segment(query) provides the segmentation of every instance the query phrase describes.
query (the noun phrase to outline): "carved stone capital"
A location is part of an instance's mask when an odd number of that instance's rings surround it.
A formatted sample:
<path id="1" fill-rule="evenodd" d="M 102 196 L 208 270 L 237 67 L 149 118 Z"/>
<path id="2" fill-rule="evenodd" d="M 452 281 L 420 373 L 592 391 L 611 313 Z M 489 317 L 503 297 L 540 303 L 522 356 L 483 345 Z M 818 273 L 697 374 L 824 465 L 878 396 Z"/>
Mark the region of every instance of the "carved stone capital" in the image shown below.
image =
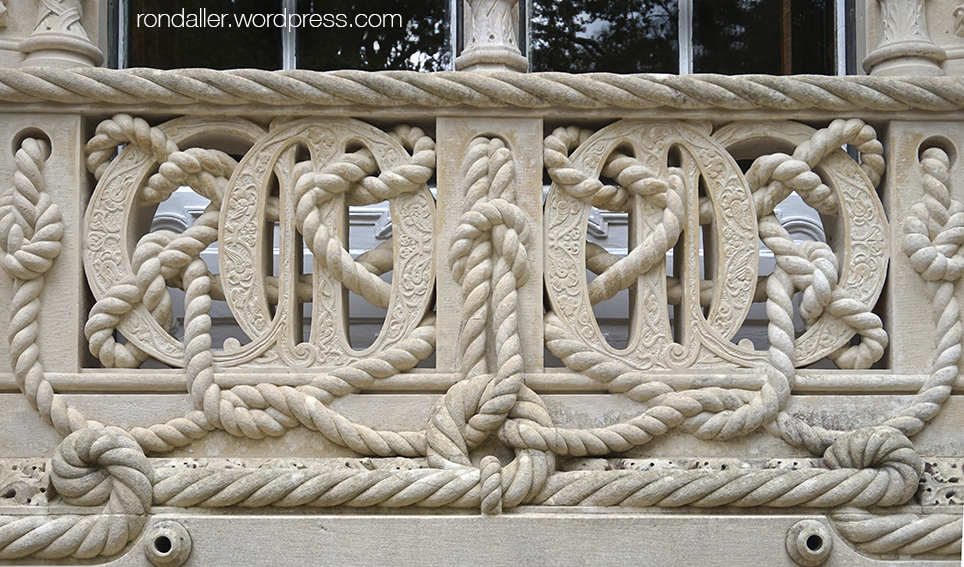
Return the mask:
<path id="1" fill-rule="evenodd" d="M 517 0 L 468 0 L 469 9 L 464 22 L 467 41 L 464 51 L 456 60 L 456 69 L 470 71 L 493 71 L 502 70 L 527 71 L 528 61 L 521 53 L 518 47 L 519 24 L 518 19 L 519 5 Z"/>
<path id="2" fill-rule="evenodd" d="M 886 76 L 908 75 L 925 76 L 935 76 L 945 74 L 939 65 L 947 58 L 945 51 L 931 40 L 927 33 L 924 5 L 926 0 L 879 0 L 881 9 L 882 31 L 881 39 L 877 48 L 867 56 L 863 63 L 864 70 L 873 75 Z"/>
<path id="3" fill-rule="evenodd" d="M 64 68 L 99 66 L 104 62 L 104 55 L 90 40 L 81 23 L 82 9 L 79 0 L 39 0 L 38 22 L 33 32 L 19 44 L 19 49 L 27 55 L 21 66 L 26 67 L 42 66 Z"/>

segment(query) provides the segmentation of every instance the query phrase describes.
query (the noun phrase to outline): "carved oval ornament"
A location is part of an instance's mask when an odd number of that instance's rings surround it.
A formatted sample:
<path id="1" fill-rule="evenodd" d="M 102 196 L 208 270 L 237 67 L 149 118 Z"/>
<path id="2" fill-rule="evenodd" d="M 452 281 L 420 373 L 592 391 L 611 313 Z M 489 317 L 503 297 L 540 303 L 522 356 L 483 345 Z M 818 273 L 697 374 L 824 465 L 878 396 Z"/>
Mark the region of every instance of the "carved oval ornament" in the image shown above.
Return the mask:
<path id="1" fill-rule="evenodd" d="M 243 364 L 296 366 L 345 364 L 392 346 L 407 337 L 418 326 L 433 296 L 435 203 L 427 187 L 392 197 L 395 273 L 386 319 L 378 339 L 365 351 L 352 350 L 347 337 L 341 284 L 316 262 L 314 274 L 313 327 L 308 342 L 295 341 L 296 312 L 302 307 L 295 299 L 296 255 L 301 254 L 291 193 L 296 181 L 293 169 L 299 150 L 306 150 L 316 171 L 351 147 L 367 147 L 382 172 L 405 163 L 410 158 L 402 144 L 384 132 L 360 121 L 341 119 L 321 121 L 306 119 L 284 122 L 267 132 L 250 121 L 227 118 L 178 118 L 157 127 L 182 149 L 193 146 L 250 147 L 231 177 L 221 201 L 218 241 L 218 266 L 226 303 L 250 341 L 227 351 L 214 351 L 215 362 L 223 367 Z M 133 275 L 131 259 L 134 247 L 154 209 L 138 206 L 139 192 L 158 165 L 154 157 L 131 143 L 110 164 L 94 191 L 86 216 L 85 270 L 95 299 L 101 300 L 111 288 Z M 160 325 L 141 302 L 118 325 L 118 329 L 130 343 L 170 366 L 184 366 L 184 345 Z M 345 205 L 342 198 L 328 200 L 324 210 L 326 226 L 336 235 Z M 279 267 L 277 307 L 269 305 L 265 282 L 277 247 Z M 268 222 L 265 209 L 273 188 L 279 195 L 278 243 L 273 243 L 274 222 Z"/>

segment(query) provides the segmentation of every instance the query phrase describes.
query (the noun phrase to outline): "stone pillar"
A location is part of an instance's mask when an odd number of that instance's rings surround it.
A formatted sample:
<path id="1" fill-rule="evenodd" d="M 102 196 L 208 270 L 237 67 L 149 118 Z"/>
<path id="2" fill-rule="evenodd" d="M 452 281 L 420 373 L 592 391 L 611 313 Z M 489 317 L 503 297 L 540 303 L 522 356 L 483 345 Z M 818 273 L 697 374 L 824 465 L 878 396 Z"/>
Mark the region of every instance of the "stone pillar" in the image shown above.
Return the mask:
<path id="1" fill-rule="evenodd" d="M 882 76 L 914 75 L 921 76 L 935 76 L 944 74 L 940 65 L 947 57 L 945 50 L 933 42 L 928 34 L 925 13 L 925 0 L 878 0 L 880 5 L 880 18 L 882 27 L 879 44 L 876 49 L 867 56 L 863 63 L 863 69 L 871 75 Z"/>
<path id="2" fill-rule="evenodd" d="M 27 55 L 20 66 L 25 67 L 41 66 L 45 67 L 68 68 L 98 66 L 104 62 L 104 56 L 99 48 L 91 42 L 81 21 L 83 13 L 80 0 L 39 0 L 39 10 L 36 26 L 31 34 L 20 42 L 19 49 Z"/>
<path id="3" fill-rule="evenodd" d="M 529 118 L 501 118 L 497 123 L 491 119 L 481 118 L 439 117 L 437 125 L 438 166 L 437 267 L 438 298 L 461 298 L 460 301 L 440 301 L 437 306 L 438 336 L 448 338 L 437 342 L 437 369 L 442 372 L 466 372 L 460 365 L 457 341 L 450 339 L 459 336 L 462 325 L 462 304 L 465 299 L 461 288 L 453 276 L 448 257 L 465 209 L 470 208 L 466 175 L 469 170 L 470 145 L 477 137 L 500 138 L 511 153 L 514 176 L 515 203 L 523 209 L 527 218 L 529 234 L 526 250 L 530 277 L 519 289 L 519 328 L 524 330 L 520 339 L 526 372 L 539 371 L 543 365 L 543 320 L 542 201 L 542 120 Z M 486 354 L 491 360 L 496 355 L 493 350 Z"/>
<path id="4" fill-rule="evenodd" d="M 519 28 L 519 2 L 515 0 L 468 0 L 468 9 L 465 15 L 464 24 L 466 44 L 462 54 L 455 61 L 456 69 L 468 71 L 494 71 L 509 70 L 525 72 L 528 67 L 528 61 L 521 53 L 518 46 Z"/>
<path id="5" fill-rule="evenodd" d="M 90 194 L 89 177 L 85 169 L 83 149 L 86 137 L 81 116 L 60 114 L 2 113 L 0 117 L 3 127 L 5 149 L 0 155 L 0 179 L 4 179 L 3 192 L 10 192 L 17 167 L 15 155 L 23 139 L 29 137 L 48 140 L 51 148 L 42 170 L 44 189 L 61 210 L 64 233 L 61 243 L 62 249 L 51 269 L 46 273 L 39 318 L 39 347 L 44 353 L 44 367 L 49 372 L 79 372 L 88 357 L 83 329 L 89 308 L 85 294 L 85 279 L 81 257 L 83 213 Z M 13 297 L 12 282 L 7 278 L 0 278 L 0 297 Z M 9 343 L 5 333 L 0 342 L 0 360 L 9 360 Z M 9 301 L 4 301 L 0 311 L 0 321 L 10 321 Z"/>

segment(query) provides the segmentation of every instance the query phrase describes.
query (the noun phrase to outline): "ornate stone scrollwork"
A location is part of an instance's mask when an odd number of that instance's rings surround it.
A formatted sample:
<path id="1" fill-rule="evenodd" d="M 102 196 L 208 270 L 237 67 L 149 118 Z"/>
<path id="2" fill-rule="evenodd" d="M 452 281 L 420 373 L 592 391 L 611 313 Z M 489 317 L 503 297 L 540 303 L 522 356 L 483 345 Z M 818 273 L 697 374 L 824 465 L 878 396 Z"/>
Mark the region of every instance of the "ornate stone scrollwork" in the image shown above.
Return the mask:
<path id="1" fill-rule="evenodd" d="M 384 352 L 408 338 L 422 322 L 434 285 L 433 243 L 434 201 L 425 184 L 434 171 L 434 145 L 416 129 L 398 130 L 389 135 L 363 123 L 334 120 L 320 126 L 309 120 L 285 123 L 267 132 L 248 121 L 238 119 L 174 120 L 156 127 L 122 115 L 102 124 L 89 146 L 91 170 L 101 179 L 87 214 L 88 239 L 85 263 L 92 290 L 98 300 L 125 293 L 123 285 L 135 285 L 142 301 L 126 301 L 123 313 L 103 302 L 95 306 L 87 326 L 92 352 L 107 365 L 136 365 L 149 354 L 170 365 L 182 366 L 186 360 L 185 346 L 166 330 L 172 318 L 164 281 L 185 278 L 179 272 L 204 249 L 217 241 L 220 277 L 210 284 L 215 297 L 224 299 L 249 339 L 244 345 L 230 344 L 214 355 L 213 362 L 224 367 L 247 365 L 298 367 L 342 365 Z M 341 213 L 348 204 L 368 204 L 388 200 L 395 214 L 394 251 L 387 266 L 379 268 L 352 258 L 344 248 Z M 163 200 L 184 182 L 212 203 L 193 225 L 180 235 L 161 231 L 137 237 L 128 233 L 140 207 Z M 363 352 L 352 350 L 345 334 L 345 310 L 340 289 L 349 289 L 389 313 L 377 342 Z M 190 147 L 192 140 L 216 133 L 222 144 L 250 146 L 244 159 L 238 164 L 224 152 Z M 278 223 L 279 277 L 265 276 L 263 268 L 273 235 L 264 224 Z M 301 303 L 312 303 L 312 327 L 307 342 L 298 340 Z M 298 239 L 303 238 L 314 259 L 314 274 L 295 277 L 302 252 Z M 110 149 L 124 141 L 133 142 L 108 166 L 104 159 Z M 397 284 L 382 282 L 378 273 L 394 269 Z M 115 327 L 130 341 L 120 345 L 110 337 Z M 280 197 L 270 195 L 272 183 L 280 185 Z M 299 150 L 309 153 L 308 161 L 299 160 Z M 132 239 L 140 237 L 140 243 L 131 250 Z M 347 152 L 350 143 L 362 146 Z M 415 152 L 410 157 L 403 144 Z"/>
<path id="2" fill-rule="evenodd" d="M 546 281 L 552 310 L 547 317 L 547 346 L 565 361 L 580 352 L 569 340 L 579 340 L 600 358 L 642 370 L 730 365 L 749 369 L 767 364 L 765 354 L 730 342 L 759 293 L 769 298 L 772 277 L 758 281 L 758 238 L 775 253 L 779 270 L 792 280 L 792 288 L 805 292 L 801 310 L 808 332 L 794 340 L 792 358 L 797 366 L 807 365 L 831 354 L 842 366 L 867 368 L 881 356 L 888 340 L 879 319 L 870 312 L 882 289 L 889 255 L 886 218 L 874 187 L 884 167 L 874 132 L 860 121 L 837 121 L 819 132 L 797 123 L 764 124 L 734 123 L 710 136 L 684 124 L 618 123 L 592 135 L 559 129 L 546 140 L 547 165 L 554 184 L 546 203 L 547 256 Z M 584 246 L 589 205 L 633 212 L 637 220 L 636 246 L 627 257 L 604 262 Z M 840 218 L 841 236 L 835 250 L 814 241 L 797 245 L 772 215 L 773 209 L 794 190 L 824 216 Z M 631 343 L 621 352 L 606 344 L 596 325 L 590 306 L 630 287 L 637 287 L 635 326 Z M 673 341 L 668 313 L 665 256 L 682 236 L 681 312 L 675 316 L 680 342 Z M 716 249 L 712 297 L 706 298 L 699 279 L 700 225 L 712 224 Z M 865 154 L 862 168 L 838 148 L 845 143 L 857 144 Z M 754 149 L 762 145 L 786 148 L 794 154 L 761 154 Z M 599 263 L 599 276 L 588 285 L 583 267 L 591 267 Z M 734 158 L 755 160 L 744 177 Z M 863 337 L 860 348 L 843 348 L 855 332 Z M 680 167 L 668 167 L 671 152 L 679 152 Z M 597 179 L 601 174 L 616 181 L 620 186 L 607 186 Z M 699 194 L 700 183 L 706 186 L 706 196 Z"/>
<path id="3" fill-rule="evenodd" d="M 66 514 L 0 515 L 0 558 L 110 557 L 126 550 L 147 524 L 152 507 L 446 507 L 493 513 L 520 506 L 803 508 L 827 511 L 834 529 L 867 553 L 944 554 L 960 549 L 959 515 L 899 512 L 939 470 L 917 453 L 910 439 L 939 414 L 957 377 L 964 329 L 955 290 L 964 274 L 964 205 L 951 197 L 948 153 L 935 147 L 921 151 L 924 197 L 903 220 L 902 250 L 925 283 L 938 330 L 933 368 L 921 388 L 891 414 L 860 427 L 821 428 L 789 410 L 799 367 L 827 357 L 842 369 L 866 369 L 879 362 L 890 340 L 875 310 L 890 259 L 889 224 L 876 191 L 885 167 L 875 130 L 860 120 L 833 120 L 818 130 L 796 122 L 735 122 L 712 131 L 706 124 L 628 119 L 600 129 L 559 128 L 545 139 L 544 166 L 553 182 L 540 220 L 521 206 L 515 137 L 484 133 L 467 136 L 453 175 L 463 205 L 438 222 L 455 222 L 450 241 L 440 242 L 430 182 L 437 164 L 435 142 L 419 128 L 400 126 L 387 131 L 353 119 L 278 118 L 267 127 L 239 118 L 178 118 L 156 125 L 127 114 L 102 121 L 88 145 L 88 168 L 99 182 L 85 213 L 83 262 L 95 301 L 85 328 L 91 351 L 107 367 L 137 367 L 151 356 L 180 371 L 194 408 L 165 422 L 125 430 L 88 419 L 56 392 L 42 363 L 36 322 L 45 275 L 59 256 L 65 224 L 45 188 L 46 142 L 27 137 L 17 150 L 13 192 L 0 201 L 0 263 L 14 282 L 10 349 L 17 386 L 63 439 L 49 467 L 53 500 L 84 508 Z M 457 360 L 422 427 L 380 429 L 349 418 L 332 402 L 414 368 L 435 351 L 435 257 L 444 257 L 458 300 Z M 311 429 L 356 457 L 327 460 L 152 460 L 146 457 L 189 445 L 216 430 L 247 439 L 278 437 L 299 426 Z M 613 455 L 642 447 L 671 431 L 716 443 L 763 432 L 781 439 L 807 457 L 781 462 L 639 463 Z M 599 425 L 570 426 L 535 383 L 586 377 L 633 401 L 634 414 Z M 345 208 L 385 201 L 392 207 L 392 241 L 354 258 L 346 249 Z M 527 281 L 541 277 L 546 285 L 545 341 L 568 368 L 554 373 L 532 366 L 522 325 Z M 630 213 L 635 232 L 627 256 L 618 257 L 585 243 L 591 206 Z M 634 335 L 624 350 L 609 345 L 594 320 L 593 305 L 631 287 L 635 292 Z M 145 231 L 155 206 L 185 185 L 211 203 L 183 233 Z M 794 241 L 773 211 L 793 191 L 820 214 L 832 234 L 831 244 Z M 378 339 L 362 352 L 347 340 L 343 298 L 349 291 L 388 311 Z M 766 305 L 769 344 L 764 351 L 734 339 L 753 303 Z M 212 303 L 226 303 L 246 337 L 215 348 L 212 337 Z M 190 553 L 190 535 L 156 523 L 150 538 L 179 538 L 178 562 Z M 184 337 L 171 334 L 174 288 L 184 291 Z M 832 532 L 810 524 L 795 532 L 786 545 L 804 554 L 799 534 Z M 760 242 L 775 255 L 773 273 L 760 276 Z M 312 326 L 305 337 L 297 331 L 308 303 Z M 673 279 L 666 276 L 666 253 L 678 251 Z M 162 548 L 144 548 L 152 562 L 168 562 Z M 268 254 L 277 244 L 279 270 L 269 270 Z M 699 232 L 710 255 L 701 273 Z M 200 255 L 217 244 L 217 267 Z M 298 266 L 306 251 L 314 266 L 310 273 Z M 857 160 L 840 148 L 846 143 L 856 148 Z M 545 267 L 533 257 L 544 246 Z M 379 276 L 394 270 L 391 284 Z"/>

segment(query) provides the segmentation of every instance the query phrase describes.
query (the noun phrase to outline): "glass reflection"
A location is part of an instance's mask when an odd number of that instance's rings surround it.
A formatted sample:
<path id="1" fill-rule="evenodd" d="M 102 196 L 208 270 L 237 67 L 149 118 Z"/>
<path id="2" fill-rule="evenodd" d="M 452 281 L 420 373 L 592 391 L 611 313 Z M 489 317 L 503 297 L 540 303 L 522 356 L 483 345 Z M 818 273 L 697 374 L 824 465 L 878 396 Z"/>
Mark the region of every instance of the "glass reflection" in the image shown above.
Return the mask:
<path id="1" fill-rule="evenodd" d="M 835 70 L 833 1 L 829 0 L 694 0 L 693 27 L 693 71 L 699 73 L 744 74 L 749 73 L 780 75 L 793 73 L 833 74 Z"/>
<path id="2" fill-rule="evenodd" d="M 536 71 L 643 73 L 676 73 L 678 69 L 678 0 L 575 0 L 570 2 L 555 0 L 534 0 L 532 7 L 532 45 L 530 66 Z"/>
<path id="3" fill-rule="evenodd" d="M 281 29 L 275 27 L 235 25 L 234 15 L 279 13 L 283 10 L 281 0 L 129 0 L 128 17 L 128 67 L 148 67 L 166 69 L 203 67 L 216 69 L 253 68 L 276 70 L 282 67 Z M 190 21 L 181 20 L 182 9 L 185 15 L 203 15 L 204 24 L 217 22 L 221 25 L 190 26 Z M 163 27 L 156 25 L 158 21 L 154 16 L 160 14 L 179 15 L 172 26 L 165 20 L 160 21 Z M 227 15 L 212 21 L 205 19 L 210 15 Z"/>
<path id="4" fill-rule="evenodd" d="M 424 71 L 439 71 L 449 68 L 451 59 L 446 39 L 448 32 L 448 2 L 441 0 L 402 3 L 395 0 L 368 0 L 363 2 L 352 0 L 298 0 L 298 10 L 301 15 L 319 14 L 330 24 L 317 27 L 305 26 L 298 29 L 298 67 L 313 70 L 360 69 L 368 70 L 401 69 Z"/>

